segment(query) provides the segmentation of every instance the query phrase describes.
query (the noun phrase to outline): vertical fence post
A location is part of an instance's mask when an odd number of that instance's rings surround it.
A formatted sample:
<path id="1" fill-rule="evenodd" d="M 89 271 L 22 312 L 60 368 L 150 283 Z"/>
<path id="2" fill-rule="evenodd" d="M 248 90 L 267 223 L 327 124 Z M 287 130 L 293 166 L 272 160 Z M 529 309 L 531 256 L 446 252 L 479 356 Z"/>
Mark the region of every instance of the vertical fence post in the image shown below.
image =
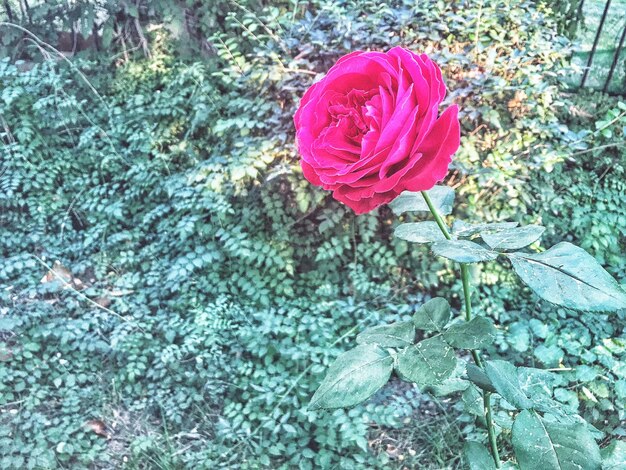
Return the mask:
<path id="1" fill-rule="evenodd" d="M 607 15 L 609 8 L 610 8 L 611 0 L 607 0 L 601 19 L 600 24 L 598 27 L 594 41 L 587 63 L 587 65 L 584 71 L 580 86 L 584 88 L 588 75 L 589 71 L 591 67 L 592 63 L 600 37 Z"/>
<path id="2" fill-rule="evenodd" d="M 577 10 L 576 20 L 579 21 L 582 19 L 583 9 L 585 0 L 580 0 Z"/>
<path id="3" fill-rule="evenodd" d="M 617 49 L 615 52 L 610 70 L 609 71 L 606 81 L 603 88 L 603 92 L 607 92 L 609 86 L 613 76 L 613 74 L 618 63 L 620 58 L 621 51 L 624 45 L 626 38 L 626 21 L 624 26 Z"/>

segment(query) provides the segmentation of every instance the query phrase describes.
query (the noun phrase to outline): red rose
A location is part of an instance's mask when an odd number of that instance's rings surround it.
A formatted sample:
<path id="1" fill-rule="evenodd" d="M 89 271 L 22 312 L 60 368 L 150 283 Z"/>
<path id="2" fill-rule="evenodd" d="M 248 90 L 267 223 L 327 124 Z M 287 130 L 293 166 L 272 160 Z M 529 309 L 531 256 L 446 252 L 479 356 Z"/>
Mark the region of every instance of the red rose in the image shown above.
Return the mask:
<path id="1" fill-rule="evenodd" d="M 349 206 L 358 214 L 367 212 L 392 200 L 405 190 L 418 191 L 430 189 L 446 175 L 452 154 L 458 149 L 460 137 L 457 105 L 450 106 L 438 117 L 438 109 L 447 92 L 439 69 L 426 54 L 418 55 L 398 46 L 385 53 L 356 51 L 341 58 L 329 71 L 327 75 L 307 90 L 294 117 L 303 173 L 310 182 L 333 192 L 333 197 Z"/>

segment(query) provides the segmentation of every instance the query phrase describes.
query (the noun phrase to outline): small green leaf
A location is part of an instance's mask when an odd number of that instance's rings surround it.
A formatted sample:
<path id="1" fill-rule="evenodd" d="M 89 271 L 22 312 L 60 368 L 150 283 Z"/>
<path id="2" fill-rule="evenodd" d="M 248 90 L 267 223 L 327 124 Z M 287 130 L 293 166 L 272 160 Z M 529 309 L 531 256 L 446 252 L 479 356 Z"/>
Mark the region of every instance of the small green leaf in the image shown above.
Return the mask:
<path id="1" fill-rule="evenodd" d="M 546 228 L 538 225 L 529 225 L 521 227 L 508 229 L 491 233 L 489 232 L 481 232 L 480 235 L 484 242 L 493 249 L 502 250 L 514 250 L 524 248 L 539 239 Z"/>
<path id="2" fill-rule="evenodd" d="M 561 362 L 564 357 L 564 351 L 556 345 L 547 346 L 544 344 L 540 344 L 534 351 L 534 356 L 538 359 L 544 364 L 548 366 L 556 367 Z"/>
<path id="3" fill-rule="evenodd" d="M 518 376 L 517 369 L 514 365 L 506 361 L 497 360 L 487 361 L 485 365 L 485 373 L 498 393 L 508 402 L 513 406 L 521 410 L 531 408 L 533 404 L 523 391 L 522 391 Z"/>
<path id="4" fill-rule="evenodd" d="M 563 416 L 565 413 L 563 404 L 553 399 L 553 393 L 554 385 L 561 379 L 557 375 L 549 371 L 540 369 L 524 367 L 517 367 L 517 374 L 520 385 L 523 392 L 533 403 L 533 408 L 540 411 L 549 412 Z"/>
<path id="5" fill-rule="evenodd" d="M 483 401 L 481 393 L 477 387 L 471 384 L 463 393 L 461 397 L 464 407 L 465 411 L 472 415 L 479 416 L 483 416 L 484 410 L 483 405 Z"/>
<path id="6" fill-rule="evenodd" d="M 387 351 L 376 345 L 362 344 L 340 355 L 330 367 L 326 376 L 312 398 L 308 409 L 313 410 L 323 408 L 341 408 L 354 406 L 366 400 L 382 387 L 388 380 L 393 369 L 393 359 Z"/>
<path id="7" fill-rule="evenodd" d="M 397 370 L 400 376 L 404 379 L 417 384 L 422 387 L 440 384 L 454 372 L 457 361 L 454 350 L 439 337 L 433 337 L 420 342 L 416 345 L 410 346 L 405 349 L 398 354 L 397 366 Z"/>
<path id="8" fill-rule="evenodd" d="M 433 244 L 431 248 L 434 254 L 461 263 L 472 263 L 493 260 L 497 258 L 498 253 L 489 250 L 472 241 L 466 240 L 445 240 Z"/>
<path id="9" fill-rule="evenodd" d="M 389 203 L 389 206 L 396 215 L 400 215 L 406 212 L 430 212 L 429 208 L 420 192 L 403 191 L 396 199 Z M 434 206 L 440 214 L 447 215 L 452 212 L 455 195 L 454 190 L 446 186 L 435 186 L 427 192 Z"/>
<path id="10" fill-rule="evenodd" d="M 600 451 L 595 441 L 583 423 L 565 424 L 539 417 L 535 411 L 523 410 L 515 419 L 512 430 L 512 442 L 518 464 L 521 470 L 600 470 L 601 466 Z"/>
<path id="11" fill-rule="evenodd" d="M 469 467 L 469 470 L 495 470 L 496 468 L 493 458 L 485 446 L 477 442 L 467 441 L 464 447 L 464 455 Z"/>
<path id="12" fill-rule="evenodd" d="M 37 352 L 41 350 L 41 344 L 33 342 L 29 342 L 31 343 L 25 343 L 23 346 L 24 349 L 33 352 Z"/>
<path id="13" fill-rule="evenodd" d="M 626 468 L 626 441 L 615 440 L 606 447 L 601 450 L 602 462 L 602 470 L 622 470 Z"/>
<path id="14" fill-rule="evenodd" d="M 519 223 L 515 222 L 486 223 L 476 224 L 469 224 L 457 219 L 453 224 L 453 234 L 461 238 L 468 238 L 482 232 L 495 232 L 516 227 Z"/>
<path id="15" fill-rule="evenodd" d="M 434 385 L 427 387 L 427 390 L 434 395 L 439 397 L 442 396 L 446 396 L 451 394 L 465 391 L 471 384 L 461 376 L 465 374 L 466 365 L 464 361 L 457 361 L 457 364 L 453 373 L 439 384 Z"/>
<path id="16" fill-rule="evenodd" d="M 480 388 L 486 391 L 492 392 L 496 392 L 496 390 L 491 382 L 489 378 L 483 370 L 479 367 L 473 364 L 468 364 L 466 368 L 466 372 L 469 380 Z"/>
<path id="17" fill-rule="evenodd" d="M 471 321 L 458 323 L 451 325 L 443 334 L 444 340 L 454 347 L 465 349 L 480 349 L 492 343 L 496 336 L 496 330 L 492 322 L 484 317 L 474 317 Z"/>
<path id="18" fill-rule="evenodd" d="M 394 234 L 397 237 L 404 240 L 415 243 L 430 243 L 446 239 L 436 223 L 431 221 L 424 221 L 426 222 L 409 223 L 401 224 L 395 229 Z"/>
<path id="19" fill-rule="evenodd" d="M 443 381 L 439 384 L 432 385 L 428 387 L 428 391 L 434 395 L 438 397 L 442 397 L 450 395 L 454 393 L 462 392 L 466 390 L 470 384 L 468 381 L 458 377 L 451 376 Z"/>
<path id="20" fill-rule="evenodd" d="M 547 370 L 527 367 L 518 367 L 517 370 L 518 378 L 523 389 L 529 396 L 540 393 L 550 395 L 550 396 L 555 385 L 563 383 L 563 379 L 556 374 Z"/>
<path id="21" fill-rule="evenodd" d="M 542 253 L 534 254 L 512 253 L 508 254 L 514 269 L 521 279 L 541 298 L 551 303 L 569 308 L 588 311 L 615 311 L 626 307 L 626 293 L 612 277 L 593 257 L 584 250 L 569 243 L 562 242 Z"/>
<path id="22" fill-rule="evenodd" d="M 383 347 L 404 347 L 412 344 L 415 338 L 415 327 L 412 321 L 407 322 L 400 322 L 387 325 L 382 325 L 367 329 L 358 335 L 356 339 L 358 344 L 377 344 Z"/>
<path id="23" fill-rule="evenodd" d="M 450 306 L 447 300 L 441 297 L 437 297 L 430 300 L 422 305 L 413 316 L 413 321 L 416 328 L 421 330 L 430 331 L 441 331 L 448 322 L 450 318 L 451 314 Z"/>

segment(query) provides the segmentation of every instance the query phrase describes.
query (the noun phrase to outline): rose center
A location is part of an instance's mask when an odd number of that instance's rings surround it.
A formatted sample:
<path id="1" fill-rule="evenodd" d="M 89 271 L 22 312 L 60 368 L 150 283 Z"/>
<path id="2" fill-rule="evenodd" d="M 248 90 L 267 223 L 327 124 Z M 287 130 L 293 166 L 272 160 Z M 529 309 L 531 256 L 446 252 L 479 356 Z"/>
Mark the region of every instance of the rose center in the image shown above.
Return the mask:
<path id="1" fill-rule="evenodd" d="M 331 125 L 341 128 L 345 136 L 359 143 L 365 134 L 369 131 L 371 118 L 367 113 L 366 104 L 375 93 L 374 90 L 367 91 L 361 90 L 352 90 L 346 94 L 339 96 L 332 101 L 328 109 L 331 117 Z"/>

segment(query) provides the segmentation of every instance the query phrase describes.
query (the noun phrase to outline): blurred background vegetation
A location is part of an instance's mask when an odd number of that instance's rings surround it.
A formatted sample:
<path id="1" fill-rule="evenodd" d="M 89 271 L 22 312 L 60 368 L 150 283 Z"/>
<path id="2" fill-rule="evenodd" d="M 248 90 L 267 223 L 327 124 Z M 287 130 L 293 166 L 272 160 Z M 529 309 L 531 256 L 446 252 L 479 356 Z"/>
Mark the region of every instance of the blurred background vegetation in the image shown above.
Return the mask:
<path id="1" fill-rule="evenodd" d="M 0 468 L 46 468 L 342 468 L 462 468 L 460 457 L 464 437 L 483 438 L 481 420 L 464 413 L 446 396 L 429 396 L 400 381 L 394 381 L 365 405 L 348 410 L 309 412 L 306 406 L 329 364 L 366 326 L 408 318 L 416 306 L 437 292 L 459 307 L 459 286 L 450 265 L 389 235 L 398 221 L 386 207 L 359 218 L 303 179 L 295 150 L 292 117 L 302 92 L 340 56 L 356 49 L 386 49 L 396 44 L 431 54 L 444 70 L 451 100 L 461 105 L 462 143 L 446 182 L 459 193 L 455 215 L 474 221 L 518 220 L 546 225 L 545 246 L 568 239 L 591 252 L 622 283 L 626 282 L 626 104 L 623 97 L 571 86 L 581 71 L 577 55 L 589 27 L 577 1 L 486 0 L 482 1 L 349 0 L 73 1 L 8 0 L 1 4 L 0 94 Z M 497 264 L 490 262 L 472 273 L 483 285 L 475 306 L 496 320 L 500 336 L 487 354 L 538 367 L 560 368 L 562 379 L 556 397 L 575 408 L 609 440 L 626 436 L 626 315 L 581 314 L 542 303 Z M 507 411 L 495 416 L 501 433 L 511 432 Z M 611 92 L 624 92 L 622 62 Z"/>

